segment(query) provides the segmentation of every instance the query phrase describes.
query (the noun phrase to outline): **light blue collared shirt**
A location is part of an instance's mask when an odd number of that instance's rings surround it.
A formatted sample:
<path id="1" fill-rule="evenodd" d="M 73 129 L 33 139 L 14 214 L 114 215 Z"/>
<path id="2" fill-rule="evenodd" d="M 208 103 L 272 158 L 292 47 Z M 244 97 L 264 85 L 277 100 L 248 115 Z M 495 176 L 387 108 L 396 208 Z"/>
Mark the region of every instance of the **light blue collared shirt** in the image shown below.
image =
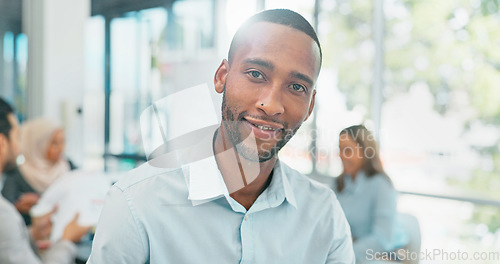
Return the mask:
<path id="1" fill-rule="evenodd" d="M 275 165 L 271 183 L 258 198 L 248 211 L 240 204 L 230 197 L 214 157 L 210 157 L 191 164 L 183 168 L 171 170 L 156 168 L 147 163 L 132 171 L 112 187 L 101 215 L 96 231 L 91 255 L 88 262 L 96 264 L 107 263 L 159 263 L 163 264 L 202 263 L 287 263 L 354 263 L 354 257 L 349 226 L 334 193 L 330 189 L 307 178 L 279 161 Z"/>

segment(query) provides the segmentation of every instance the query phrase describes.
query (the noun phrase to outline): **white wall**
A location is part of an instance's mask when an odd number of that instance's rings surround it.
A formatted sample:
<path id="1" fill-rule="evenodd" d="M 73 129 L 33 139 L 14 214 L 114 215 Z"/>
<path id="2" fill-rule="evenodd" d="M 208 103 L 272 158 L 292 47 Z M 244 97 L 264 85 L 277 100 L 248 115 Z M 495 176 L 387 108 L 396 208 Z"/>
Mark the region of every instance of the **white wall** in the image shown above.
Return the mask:
<path id="1" fill-rule="evenodd" d="M 82 164 L 83 158 L 83 120 L 82 115 L 77 113 L 77 109 L 82 107 L 84 94 L 84 30 L 85 23 L 90 14 L 90 0 L 24 0 L 23 5 L 23 26 L 28 38 L 28 56 L 27 111 L 28 119 L 42 116 L 61 121 L 66 129 L 66 152 L 69 157 L 78 164 Z"/>

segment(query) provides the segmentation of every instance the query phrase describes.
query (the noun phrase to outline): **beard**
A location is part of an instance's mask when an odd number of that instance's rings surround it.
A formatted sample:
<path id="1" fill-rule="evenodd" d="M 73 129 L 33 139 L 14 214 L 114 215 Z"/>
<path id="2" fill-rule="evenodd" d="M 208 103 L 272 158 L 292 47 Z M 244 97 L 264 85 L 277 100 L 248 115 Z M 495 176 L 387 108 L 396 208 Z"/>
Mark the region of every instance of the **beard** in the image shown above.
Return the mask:
<path id="1" fill-rule="evenodd" d="M 278 152 L 282 149 L 295 134 L 300 127 L 300 124 L 296 127 L 289 129 L 288 124 L 260 116 L 252 116 L 253 118 L 282 124 L 284 128 L 279 135 L 282 135 L 275 144 L 268 149 L 265 149 L 266 144 L 268 146 L 272 144 L 272 142 L 265 142 L 260 144 L 256 144 L 252 146 L 249 146 L 243 143 L 243 142 L 247 136 L 242 135 L 239 128 L 241 126 L 245 116 L 250 116 L 245 112 L 237 113 L 236 107 L 230 105 L 227 100 L 224 85 L 224 91 L 222 105 L 222 121 L 230 141 L 240 156 L 249 161 L 264 163 L 276 156 Z"/>

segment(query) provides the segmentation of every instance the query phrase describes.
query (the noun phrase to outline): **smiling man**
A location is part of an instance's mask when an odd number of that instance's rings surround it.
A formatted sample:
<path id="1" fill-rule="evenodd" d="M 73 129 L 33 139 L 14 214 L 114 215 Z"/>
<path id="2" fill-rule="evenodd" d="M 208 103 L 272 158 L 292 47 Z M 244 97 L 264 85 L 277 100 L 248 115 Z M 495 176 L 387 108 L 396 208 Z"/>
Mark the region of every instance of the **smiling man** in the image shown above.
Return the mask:
<path id="1" fill-rule="evenodd" d="M 321 48 L 314 29 L 303 17 L 293 11 L 280 9 L 264 11 L 253 16 L 243 24 L 233 38 L 227 60 L 223 60 L 215 74 L 214 82 L 215 90 L 223 94 L 222 122 L 210 139 L 210 149 L 212 156 L 175 169 L 163 169 L 146 164 L 132 171 L 112 188 L 99 222 L 89 263 L 354 263 L 354 258 L 349 227 L 338 201 L 332 191 L 312 181 L 278 160 L 277 153 L 292 137 L 312 112 L 316 93 L 314 86 L 321 67 Z"/>

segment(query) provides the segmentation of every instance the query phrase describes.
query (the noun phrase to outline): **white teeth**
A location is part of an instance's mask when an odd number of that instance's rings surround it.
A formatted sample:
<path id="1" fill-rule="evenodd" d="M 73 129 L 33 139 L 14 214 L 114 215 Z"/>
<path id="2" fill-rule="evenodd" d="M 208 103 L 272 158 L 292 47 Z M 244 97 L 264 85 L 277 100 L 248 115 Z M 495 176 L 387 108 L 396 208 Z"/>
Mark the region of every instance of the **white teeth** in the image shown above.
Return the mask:
<path id="1" fill-rule="evenodd" d="M 275 130 L 275 129 L 268 127 L 267 127 L 256 125 L 259 129 L 264 130 Z"/>

